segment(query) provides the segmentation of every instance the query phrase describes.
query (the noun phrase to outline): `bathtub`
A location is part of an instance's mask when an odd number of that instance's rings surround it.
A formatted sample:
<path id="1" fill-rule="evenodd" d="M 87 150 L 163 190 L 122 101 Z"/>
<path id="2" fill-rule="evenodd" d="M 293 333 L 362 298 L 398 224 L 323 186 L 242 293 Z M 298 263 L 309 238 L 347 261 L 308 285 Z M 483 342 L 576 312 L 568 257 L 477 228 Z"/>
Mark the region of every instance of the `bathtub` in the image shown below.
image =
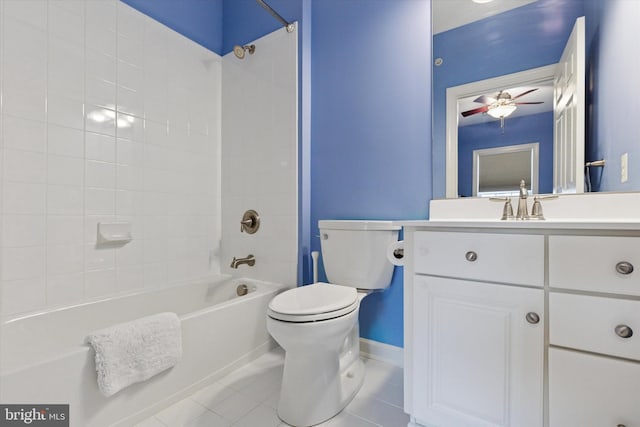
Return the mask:
<path id="1" fill-rule="evenodd" d="M 96 426 L 130 426 L 248 362 L 275 346 L 266 329 L 266 309 L 269 302 L 276 294 L 284 290 L 285 286 L 255 280 L 218 276 L 189 284 L 83 304 L 6 320 L 2 323 L 0 355 L 0 403 L 70 403 L 70 425 L 75 427 Z M 181 318 L 183 342 L 183 358 L 176 366 L 142 383 L 135 384 L 108 398 L 102 395 L 97 386 L 93 351 L 84 341 L 91 331 L 164 311 L 176 312 Z M 248 294 L 238 297 L 237 287 L 245 284 Z"/>

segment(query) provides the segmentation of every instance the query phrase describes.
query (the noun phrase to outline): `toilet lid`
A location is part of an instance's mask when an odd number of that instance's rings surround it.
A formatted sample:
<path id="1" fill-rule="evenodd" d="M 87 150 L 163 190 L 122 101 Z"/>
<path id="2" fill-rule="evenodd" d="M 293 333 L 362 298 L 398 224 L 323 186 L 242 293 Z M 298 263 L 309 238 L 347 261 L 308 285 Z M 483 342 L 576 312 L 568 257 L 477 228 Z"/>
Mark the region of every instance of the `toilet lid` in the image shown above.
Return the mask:
<path id="1" fill-rule="evenodd" d="M 357 290 L 354 288 L 323 283 L 314 284 L 295 288 L 284 292 L 273 298 L 269 304 L 269 310 L 272 317 L 283 318 L 278 315 L 285 315 L 288 319 L 293 316 L 310 316 L 322 314 L 332 314 L 337 315 L 336 311 L 341 311 L 348 308 L 350 312 L 358 306 Z"/>

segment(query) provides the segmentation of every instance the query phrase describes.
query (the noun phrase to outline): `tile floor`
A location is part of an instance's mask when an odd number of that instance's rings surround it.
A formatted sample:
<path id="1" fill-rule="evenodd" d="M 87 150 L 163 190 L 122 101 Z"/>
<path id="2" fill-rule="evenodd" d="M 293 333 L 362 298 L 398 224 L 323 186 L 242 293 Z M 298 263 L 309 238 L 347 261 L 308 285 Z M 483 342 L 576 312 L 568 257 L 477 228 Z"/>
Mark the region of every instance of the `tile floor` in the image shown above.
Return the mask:
<path id="1" fill-rule="evenodd" d="M 210 385 L 137 425 L 136 427 L 286 427 L 289 425 L 279 420 L 276 413 L 283 367 L 284 353 L 280 348 L 265 354 L 248 365 L 231 373 Z M 351 403 L 340 414 L 320 425 L 325 427 L 406 427 L 410 418 L 403 411 L 403 369 L 371 359 L 364 359 L 366 367 L 366 377 L 361 390 Z"/>

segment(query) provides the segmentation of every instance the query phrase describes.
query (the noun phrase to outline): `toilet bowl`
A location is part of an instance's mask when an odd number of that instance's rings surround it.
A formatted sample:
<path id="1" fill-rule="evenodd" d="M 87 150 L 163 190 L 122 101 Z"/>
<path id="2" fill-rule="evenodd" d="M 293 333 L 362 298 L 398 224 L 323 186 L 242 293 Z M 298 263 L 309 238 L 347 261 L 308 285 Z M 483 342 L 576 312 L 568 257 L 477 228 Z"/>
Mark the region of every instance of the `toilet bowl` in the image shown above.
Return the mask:
<path id="1" fill-rule="evenodd" d="M 270 302 L 267 315 L 267 330 L 285 351 L 285 360 L 278 414 L 283 421 L 294 426 L 312 426 L 323 422 L 339 413 L 353 398 L 359 390 L 364 380 L 365 370 L 359 355 L 359 336 L 358 317 L 360 302 L 373 290 L 381 290 L 389 285 L 394 268 L 386 258 L 386 248 L 397 239 L 399 227 L 388 221 L 320 221 L 322 254 L 327 276 L 332 283 L 316 283 L 289 290 L 277 296 Z"/>

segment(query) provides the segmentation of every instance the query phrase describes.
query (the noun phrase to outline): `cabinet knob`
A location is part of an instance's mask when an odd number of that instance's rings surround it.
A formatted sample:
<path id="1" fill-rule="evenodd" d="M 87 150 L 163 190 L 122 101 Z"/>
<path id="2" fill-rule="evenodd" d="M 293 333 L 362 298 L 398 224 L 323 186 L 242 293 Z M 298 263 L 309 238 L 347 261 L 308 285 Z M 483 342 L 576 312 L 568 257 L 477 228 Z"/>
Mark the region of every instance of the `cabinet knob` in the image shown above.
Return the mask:
<path id="1" fill-rule="evenodd" d="M 465 255 L 466 260 L 470 262 L 474 262 L 477 260 L 478 256 L 476 252 L 472 251 L 468 251 Z"/>
<path id="2" fill-rule="evenodd" d="M 620 336 L 619 337 L 627 339 L 633 336 L 633 329 L 626 325 L 617 325 L 614 330 L 615 330 L 616 335 Z"/>
<path id="3" fill-rule="evenodd" d="M 627 427 L 623 424 L 619 424 L 615 427 Z"/>
<path id="4" fill-rule="evenodd" d="M 634 269 L 633 265 L 629 262 L 625 261 L 621 261 L 616 264 L 615 268 L 617 272 L 624 275 L 628 275 L 632 273 Z"/>
<path id="5" fill-rule="evenodd" d="M 525 318 L 528 323 L 533 324 L 538 324 L 540 320 L 540 318 L 538 314 L 534 312 L 530 312 L 526 314 Z"/>

